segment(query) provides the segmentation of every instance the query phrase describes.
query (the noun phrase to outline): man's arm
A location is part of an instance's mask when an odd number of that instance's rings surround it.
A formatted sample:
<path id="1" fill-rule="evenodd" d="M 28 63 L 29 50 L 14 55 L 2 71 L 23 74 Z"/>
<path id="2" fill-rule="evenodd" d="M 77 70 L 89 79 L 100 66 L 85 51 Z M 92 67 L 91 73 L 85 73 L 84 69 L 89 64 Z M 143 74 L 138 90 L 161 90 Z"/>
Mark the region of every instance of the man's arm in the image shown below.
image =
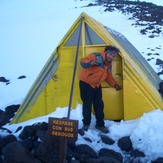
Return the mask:
<path id="1" fill-rule="evenodd" d="M 106 76 L 106 81 L 113 87 L 117 90 L 115 91 L 117 91 L 122 89 L 122 87 L 118 85 L 113 77 L 112 72 L 113 71 L 109 71 L 107 77 Z"/>
<path id="2" fill-rule="evenodd" d="M 86 57 L 81 59 L 80 62 L 81 66 L 84 68 L 88 68 L 94 65 L 97 65 L 97 58 L 92 54 L 91 54 Z"/>

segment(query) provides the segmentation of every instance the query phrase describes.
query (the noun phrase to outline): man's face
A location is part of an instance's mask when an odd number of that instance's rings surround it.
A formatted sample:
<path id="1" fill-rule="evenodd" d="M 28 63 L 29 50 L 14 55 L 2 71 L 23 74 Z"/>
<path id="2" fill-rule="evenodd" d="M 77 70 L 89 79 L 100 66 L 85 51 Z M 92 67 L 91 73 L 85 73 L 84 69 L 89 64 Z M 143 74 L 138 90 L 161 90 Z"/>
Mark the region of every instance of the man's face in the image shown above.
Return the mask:
<path id="1" fill-rule="evenodd" d="M 112 62 L 112 61 L 117 55 L 117 53 L 110 51 L 108 52 L 106 52 L 106 61 L 108 62 Z"/>

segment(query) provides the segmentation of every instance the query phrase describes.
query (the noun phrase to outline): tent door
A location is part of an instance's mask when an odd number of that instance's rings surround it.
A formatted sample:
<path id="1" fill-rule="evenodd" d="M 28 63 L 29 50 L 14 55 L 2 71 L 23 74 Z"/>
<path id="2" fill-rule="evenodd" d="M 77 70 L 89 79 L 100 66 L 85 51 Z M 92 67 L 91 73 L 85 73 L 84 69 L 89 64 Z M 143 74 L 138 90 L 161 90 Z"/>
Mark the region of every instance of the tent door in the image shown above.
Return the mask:
<path id="1" fill-rule="evenodd" d="M 117 91 L 107 83 L 105 82 L 103 82 L 101 86 L 102 86 L 103 99 L 104 103 L 104 107 L 105 119 L 114 120 L 119 120 L 123 119 L 123 90 Z M 122 72 L 122 60 L 120 56 L 117 56 L 113 61 L 112 68 L 113 76 L 119 85 L 123 87 Z"/>
<path id="2" fill-rule="evenodd" d="M 119 120 L 123 119 L 123 90 L 119 91 L 117 91 L 113 88 L 106 82 L 105 81 L 101 83 L 103 96 L 104 105 L 104 109 L 105 119 L 114 120 Z M 112 69 L 113 75 L 118 84 L 123 87 L 123 83 L 122 76 L 123 76 L 122 71 L 122 58 L 118 55 L 113 61 L 112 65 Z M 102 51 L 105 47 L 106 46 L 87 46 L 85 49 L 85 54 L 89 54 L 93 52 L 98 52 Z"/>

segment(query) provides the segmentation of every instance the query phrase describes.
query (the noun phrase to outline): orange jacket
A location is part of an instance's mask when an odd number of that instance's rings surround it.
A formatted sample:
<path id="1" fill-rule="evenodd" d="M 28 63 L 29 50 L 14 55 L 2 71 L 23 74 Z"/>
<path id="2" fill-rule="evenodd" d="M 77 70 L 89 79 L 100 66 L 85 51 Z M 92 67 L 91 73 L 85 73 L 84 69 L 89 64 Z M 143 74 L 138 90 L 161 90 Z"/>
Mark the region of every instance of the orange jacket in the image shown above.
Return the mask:
<path id="1" fill-rule="evenodd" d="M 82 69 L 79 75 L 78 79 L 87 83 L 93 87 L 94 88 L 98 88 L 100 86 L 101 82 L 105 80 L 113 87 L 115 86 L 116 82 L 112 75 L 112 63 L 110 63 L 106 62 L 105 56 L 105 52 L 103 50 L 101 53 L 97 53 L 97 52 L 90 54 L 86 57 L 81 59 L 80 61 L 82 68 Z M 92 60 L 97 60 L 97 64 L 99 65 L 91 65 Z"/>

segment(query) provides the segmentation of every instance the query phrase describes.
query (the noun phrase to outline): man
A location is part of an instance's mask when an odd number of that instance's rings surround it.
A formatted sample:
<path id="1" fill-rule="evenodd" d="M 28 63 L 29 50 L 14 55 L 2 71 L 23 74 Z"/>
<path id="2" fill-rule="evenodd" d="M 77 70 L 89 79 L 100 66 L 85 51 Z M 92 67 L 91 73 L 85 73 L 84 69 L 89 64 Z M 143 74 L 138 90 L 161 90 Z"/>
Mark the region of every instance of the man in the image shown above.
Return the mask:
<path id="1" fill-rule="evenodd" d="M 81 59 L 80 64 L 81 62 L 82 69 L 79 75 L 79 79 L 80 95 L 83 102 L 83 127 L 82 127 L 84 131 L 87 131 L 91 122 L 91 117 L 92 103 L 95 112 L 96 120 L 96 124 L 95 128 L 103 132 L 104 133 L 108 133 L 108 129 L 105 127 L 104 122 L 104 115 L 103 111 L 104 105 L 102 98 L 101 82 L 105 80 L 106 81 L 113 87 L 117 90 L 117 91 L 121 89 L 121 88 L 116 82 L 112 75 L 112 60 L 118 55 L 119 51 L 120 50 L 115 47 L 111 46 L 107 46 L 101 53 L 97 53 L 97 52 L 89 54 L 87 57 Z"/>

